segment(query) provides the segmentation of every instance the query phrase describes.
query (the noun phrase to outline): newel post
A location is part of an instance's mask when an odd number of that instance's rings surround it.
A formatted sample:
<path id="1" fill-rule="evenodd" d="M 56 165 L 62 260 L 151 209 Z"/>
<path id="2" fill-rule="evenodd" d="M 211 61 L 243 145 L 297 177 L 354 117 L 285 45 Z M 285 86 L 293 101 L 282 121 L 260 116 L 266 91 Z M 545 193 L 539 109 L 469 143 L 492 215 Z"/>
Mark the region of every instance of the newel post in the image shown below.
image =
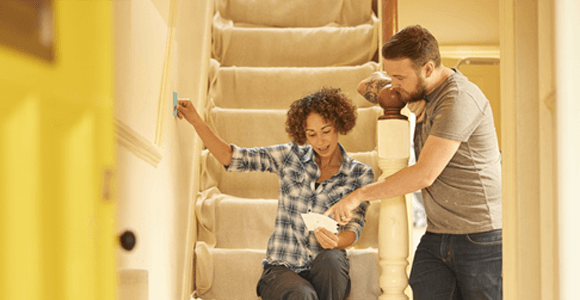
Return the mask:
<path id="1" fill-rule="evenodd" d="M 405 293 L 408 283 L 407 271 L 409 250 L 409 236 L 407 206 L 405 196 L 400 196 L 381 200 L 379 226 L 379 264 L 381 268 L 381 274 L 379 278 L 379 283 L 383 292 L 379 299 L 409 299 Z M 382 174 L 378 180 L 382 180 L 407 166 L 410 152 L 410 140 L 409 123 L 406 116 L 401 115 L 400 111 L 406 104 L 399 99 L 399 95 L 389 88 L 384 88 L 379 94 L 379 103 L 384 110 L 384 115 L 378 118 L 378 146 L 379 166 L 382 170 Z"/>

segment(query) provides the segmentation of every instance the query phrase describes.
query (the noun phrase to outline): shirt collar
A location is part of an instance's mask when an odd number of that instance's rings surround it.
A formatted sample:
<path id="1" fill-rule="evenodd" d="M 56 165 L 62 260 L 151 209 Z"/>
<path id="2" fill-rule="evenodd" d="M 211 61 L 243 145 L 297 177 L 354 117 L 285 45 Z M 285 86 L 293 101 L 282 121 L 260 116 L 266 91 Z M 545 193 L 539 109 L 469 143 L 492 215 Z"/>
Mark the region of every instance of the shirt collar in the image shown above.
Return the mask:
<path id="1" fill-rule="evenodd" d="M 455 74 L 460 74 L 461 76 L 461 72 L 458 70 L 454 68 L 451 68 L 454 72 L 440 85 L 430 93 L 424 96 L 425 101 L 428 102 L 429 102 L 439 95 L 439 90 L 441 90 L 451 78 L 455 76 Z"/>
<path id="2" fill-rule="evenodd" d="M 343 146 L 339 143 L 338 142 L 338 146 L 341 152 L 343 158 L 340 169 L 337 173 L 342 173 L 346 174 L 346 170 L 350 167 L 346 164 L 349 164 L 349 157 Z M 304 155 L 302 159 L 303 163 L 308 163 L 313 162 L 315 153 L 312 146 L 308 144 L 308 149 L 306 153 Z"/>

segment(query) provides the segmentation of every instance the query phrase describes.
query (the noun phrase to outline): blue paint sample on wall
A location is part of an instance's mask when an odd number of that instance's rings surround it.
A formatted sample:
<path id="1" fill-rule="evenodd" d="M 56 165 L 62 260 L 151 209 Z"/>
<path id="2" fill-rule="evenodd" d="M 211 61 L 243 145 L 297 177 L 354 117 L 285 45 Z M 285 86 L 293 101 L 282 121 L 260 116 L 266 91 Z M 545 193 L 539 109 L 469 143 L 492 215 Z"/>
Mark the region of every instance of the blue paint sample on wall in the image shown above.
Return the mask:
<path id="1" fill-rule="evenodd" d="M 175 92 L 173 92 L 173 115 L 176 116 L 177 116 L 177 93 Z"/>

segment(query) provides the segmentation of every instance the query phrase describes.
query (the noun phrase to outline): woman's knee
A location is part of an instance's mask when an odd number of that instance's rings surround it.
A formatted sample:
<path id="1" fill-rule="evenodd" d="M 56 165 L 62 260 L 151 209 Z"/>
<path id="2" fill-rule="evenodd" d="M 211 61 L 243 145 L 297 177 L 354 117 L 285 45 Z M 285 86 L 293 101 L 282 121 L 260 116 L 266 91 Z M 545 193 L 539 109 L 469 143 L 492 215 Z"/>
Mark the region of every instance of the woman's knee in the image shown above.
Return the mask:
<path id="1" fill-rule="evenodd" d="M 318 300 L 318 297 L 316 292 L 312 285 L 307 283 L 305 283 L 295 286 L 295 289 L 290 290 L 286 291 L 288 292 L 286 296 L 279 299 L 297 300 L 301 300 L 305 299 L 310 300 Z"/>
<path id="2" fill-rule="evenodd" d="M 290 300 L 299 299 L 317 299 L 316 292 L 311 283 L 297 274 L 283 266 L 267 266 L 258 283 L 257 288 L 257 294 L 264 300 L 277 300 L 286 299 Z"/>
<path id="3" fill-rule="evenodd" d="M 333 250 L 324 250 L 319 253 L 316 257 L 313 263 L 314 264 L 330 264 L 334 265 L 338 263 L 339 265 L 342 264 L 347 264 L 348 262 L 345 254 L 340 250 L 336 249 L 331 249 Z"/>
<path id="4" fill-rule="evenodd" d="M 305 283 L 289 285 L 281 284 L 280 286 L 272 287 L 265 287 L 259 294 L 263 300 L 319 300 L 315 290 L 310 284 L 305 282 Z"/>

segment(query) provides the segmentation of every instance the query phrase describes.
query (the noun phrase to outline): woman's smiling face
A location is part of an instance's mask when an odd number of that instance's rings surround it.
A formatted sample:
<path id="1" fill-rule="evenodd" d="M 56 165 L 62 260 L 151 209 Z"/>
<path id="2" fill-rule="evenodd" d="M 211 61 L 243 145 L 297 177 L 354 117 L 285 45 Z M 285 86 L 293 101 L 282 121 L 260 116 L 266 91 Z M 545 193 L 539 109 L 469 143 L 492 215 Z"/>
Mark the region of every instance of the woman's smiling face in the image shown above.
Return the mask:
<path id="1" fill-rule="evenodd" d="M 330 158 L 338 148 L 338 134 L 333 124 L 327 121 L 319 114 L 315 112 L 311 112 L 306 119 L 306 137 L 308 142 L 313 148 L 320 158 Z"/>

